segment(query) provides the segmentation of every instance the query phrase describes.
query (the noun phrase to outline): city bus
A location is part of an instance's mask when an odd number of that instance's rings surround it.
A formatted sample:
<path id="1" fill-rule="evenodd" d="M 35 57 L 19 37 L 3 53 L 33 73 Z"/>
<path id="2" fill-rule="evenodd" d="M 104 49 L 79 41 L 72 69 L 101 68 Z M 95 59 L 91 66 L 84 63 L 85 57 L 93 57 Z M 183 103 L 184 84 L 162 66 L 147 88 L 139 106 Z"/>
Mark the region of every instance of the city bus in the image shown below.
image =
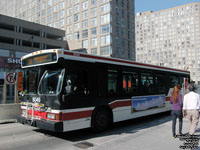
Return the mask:
<path id="1" fill-rule="evenodd" d="M 19 123 L 31 125 L 41 129 L 56 132 L 63 132 L 87 128 L 90 128 L 98 132 L 108 129 L 113 123 L 159 113 L 165 112 L 171 110 L 171 105 L 169 100 L 174 85 L 183 85 L 185 81 L 190 81 L 190 72 L 183 70 L 175 69 L 166 67 L 147 64 L 122 59 L 100 56 L 60 49 L 50 49 L 46 50 L 41 50 L 26 55 L 21 58 L 21 64 L 23 72 L 23 90 L 20 98 L 21 104 L 21 115 L 16 119 Z"/>

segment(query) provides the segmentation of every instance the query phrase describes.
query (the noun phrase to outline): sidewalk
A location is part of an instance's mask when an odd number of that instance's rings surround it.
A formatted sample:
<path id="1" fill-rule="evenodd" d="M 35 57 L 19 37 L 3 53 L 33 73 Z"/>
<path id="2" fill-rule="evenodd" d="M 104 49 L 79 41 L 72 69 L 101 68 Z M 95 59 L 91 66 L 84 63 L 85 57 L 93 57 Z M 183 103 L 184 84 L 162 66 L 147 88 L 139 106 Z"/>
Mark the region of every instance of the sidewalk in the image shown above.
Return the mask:
<path id="1" fill-rule="evenodd" d="M 96 146 L 90 148 L 89 150 L 171 150 L 190 149 L 186 147 L 184 146 L 188 146 L 196 144 L 197 148 L 194 150 L 200 150 L 199 145 L 199 139 L 195 138 L 198 140 L 189 141 L 189 137 L 188 139 L 187 136 L 183 136 L 180 138 L 172 138 L 172 131 L 171 127 L 172 123 L 171 120 L 164 123 L 158 125 L 143 129 L 137 129 L 128 133 L 123 133 L 116 139 L 110 140 L 100 144 L 98 144 L 98 142 L 93 141 L 93 143 L 96 143 Z M 185 117 L 183 120 L 183 133 L 188 133 L 189 127 L 189 122 Z M 199 123 L 198 128 L 196 134 L 200 136 L 200 125 Z M 176 129 L 178 130 L 178 119 Z M 170 115 L 169 118 L 171 117 Z"/>

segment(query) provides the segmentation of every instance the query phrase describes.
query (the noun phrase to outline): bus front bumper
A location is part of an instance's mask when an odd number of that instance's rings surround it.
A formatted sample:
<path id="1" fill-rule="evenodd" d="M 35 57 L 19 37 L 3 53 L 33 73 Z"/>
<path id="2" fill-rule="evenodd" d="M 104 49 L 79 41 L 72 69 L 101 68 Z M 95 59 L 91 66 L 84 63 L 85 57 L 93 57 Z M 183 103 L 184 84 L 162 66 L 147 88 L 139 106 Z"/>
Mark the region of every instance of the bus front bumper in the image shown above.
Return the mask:
<path id="1" fill-rule="evenodd" d="M 21 117 L 17 117 L 17 122 L 18 122 L 22 124 L 28 124 L 36 127 L 41 129 L 55 132 L 63 132 L 63 122 L 57 122 L 46 120 L 32 120 L 34 121 L 29 120 L 24 117 L 20 116 Z"/>

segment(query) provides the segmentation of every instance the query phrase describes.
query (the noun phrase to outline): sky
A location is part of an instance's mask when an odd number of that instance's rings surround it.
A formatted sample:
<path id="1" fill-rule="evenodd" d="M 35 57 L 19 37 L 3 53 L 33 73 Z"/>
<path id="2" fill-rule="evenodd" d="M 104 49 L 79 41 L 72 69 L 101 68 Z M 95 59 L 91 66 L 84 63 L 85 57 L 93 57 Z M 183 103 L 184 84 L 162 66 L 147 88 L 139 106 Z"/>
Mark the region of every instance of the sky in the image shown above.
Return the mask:
<path id="1" fill-rule="evenodd" d="M 153 11 L 157 11 L 170 8 L 186 4 L 196 2 L 200 2 L 200 0 L 135 0 L 135 10 L 136 14 L 138 12 L 151 11 L 149 10 Z"/>

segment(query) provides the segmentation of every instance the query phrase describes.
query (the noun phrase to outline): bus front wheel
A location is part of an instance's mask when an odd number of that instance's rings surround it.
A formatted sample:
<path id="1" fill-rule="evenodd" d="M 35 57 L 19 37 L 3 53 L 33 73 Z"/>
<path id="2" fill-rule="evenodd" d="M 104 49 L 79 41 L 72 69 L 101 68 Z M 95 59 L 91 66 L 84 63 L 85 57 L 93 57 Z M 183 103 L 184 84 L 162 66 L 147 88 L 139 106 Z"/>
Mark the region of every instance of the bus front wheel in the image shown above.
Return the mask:
<path id="1" fill-rule="evenodd" d="M 97 111 L 94 117 L 93 121 L 92 130 L 95 132 L 100 132 L 105 130 L 109 128 L 112 122 L 112 118 L 111 114 L 108 109 L 99 109 L 101 110 Z"/>

